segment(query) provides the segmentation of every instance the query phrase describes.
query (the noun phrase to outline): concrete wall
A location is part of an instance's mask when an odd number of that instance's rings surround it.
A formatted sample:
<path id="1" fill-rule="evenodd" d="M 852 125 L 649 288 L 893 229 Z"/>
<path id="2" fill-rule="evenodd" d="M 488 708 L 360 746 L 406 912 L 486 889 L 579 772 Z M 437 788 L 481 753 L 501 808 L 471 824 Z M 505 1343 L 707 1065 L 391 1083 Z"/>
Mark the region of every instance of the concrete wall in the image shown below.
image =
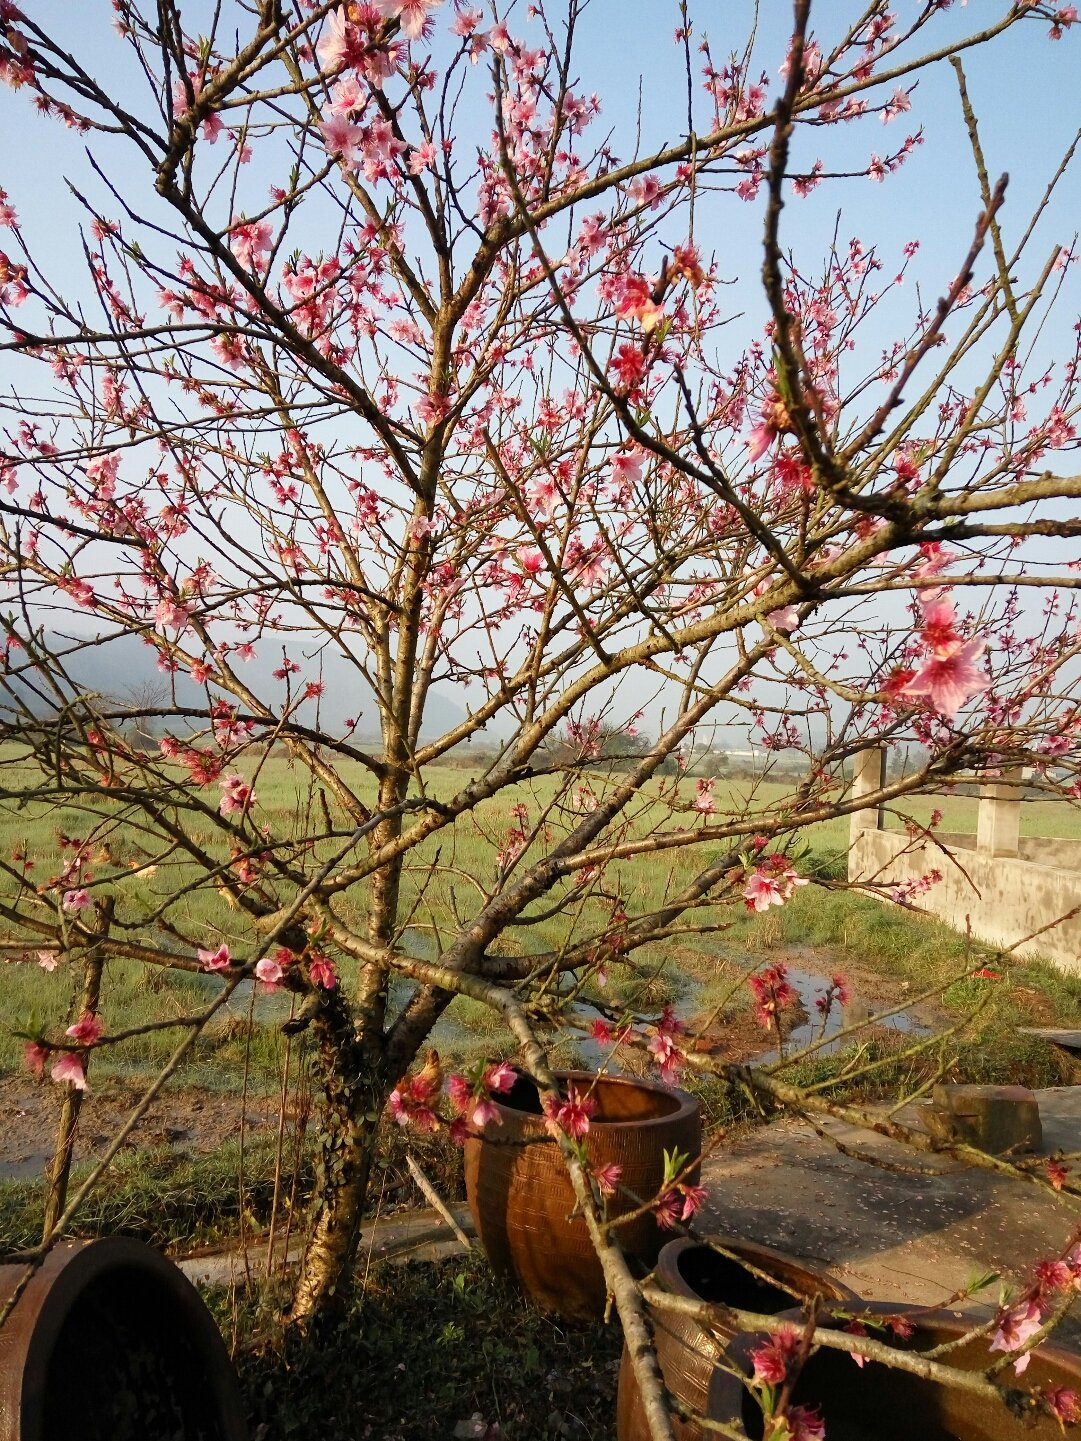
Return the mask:
<path id="1" fill-rule="evenodd" d="M 1045 955 L 1066 971 L 1081 974 L 1081 842 L 1059 839 L 1019 838 L 1021 775 L 1013 772 L 982 789 L 977 835 L 937 835 L 938 844 L 926 839 L 914 840 L 903 831 L 882 831 L 877 809 L 863 809 L 852 814 L 848 878 L 890 888 L 917 881 L 933 869 L 941 872 L 942 880 L 914 898 L 914 903 L 964 932 L 970 924 L 973 935 L 997 946 L 1016 949 L 1016 955 Z M 857 796 L 877 790 L 881 783 L 883 758 L 877 750 L 862 754 L 853 787 Z M 1060 921 L 1076 908 L 1080 914 Z"/>

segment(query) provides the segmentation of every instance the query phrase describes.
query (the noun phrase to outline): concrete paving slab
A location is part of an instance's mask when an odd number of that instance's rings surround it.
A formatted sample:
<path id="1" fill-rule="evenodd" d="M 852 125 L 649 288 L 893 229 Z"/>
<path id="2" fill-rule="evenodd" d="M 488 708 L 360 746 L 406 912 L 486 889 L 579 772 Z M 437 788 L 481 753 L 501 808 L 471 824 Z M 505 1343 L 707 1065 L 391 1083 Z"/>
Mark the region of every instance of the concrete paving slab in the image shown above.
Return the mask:
<path id="1" fill-rule="evenodd" d="M 1081 1205 L 1018 1180 L 964 1167 L 947 1157 L 921 1154 L 875 1134 L 832 1120 L 823 1128 L 832 1140 L 797 1120 L 781 1120 L 707 1159 L 702 1178 L 712 1196 L 699 1229 L 757 1240 L 824 1266 L 864 1296 L 916 1304 L 940 1304 L 968 1285 L 976 1274 L 994 1271 L 1015 1287 L 1028 1280 L 1033 1262 L 1059 1252 L 1081 1222 Z M 1081 1150 L 1081 1087 L 1038 1091 L 1046 1152 Z M 986 1294 L 993 1304 L 998 1290 Z"/>
<path id="2" fill-rule="evenodd" d="M 462 1254 L 462 1246 L 446 1223 L 433 1208 L 377 1218 L 363 1233 L 360 1250 L 361 1265 L 378 1260 L 439 1260 Z M 194 1284 L 212 1287 L 243 1286 L 266 1278 L 268 1254 L 266 1239 L 254 1239 L 246 1248 L 219 1249 L 179 1259 L 176 1264 Z M 294 1241 L 286 1252 L 284 1246 L 276 1245 L 271 1270 L 277 1274 L 298 1264 L 302 1253 L 302 1242 Z M 449 1207 L 462 1230 L 471 1237 L 475 1234 L 468 1208 L 460 1205 Z"/>

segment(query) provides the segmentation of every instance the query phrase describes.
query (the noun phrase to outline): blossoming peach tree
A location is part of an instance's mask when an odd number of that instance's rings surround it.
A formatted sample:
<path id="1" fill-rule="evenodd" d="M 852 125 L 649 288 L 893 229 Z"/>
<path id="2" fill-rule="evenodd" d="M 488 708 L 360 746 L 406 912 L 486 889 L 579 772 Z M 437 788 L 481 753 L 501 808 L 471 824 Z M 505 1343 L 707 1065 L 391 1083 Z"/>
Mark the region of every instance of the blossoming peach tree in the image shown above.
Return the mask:
<path id="1" fill-rule="evenodd" d="M 59 861 L 21 842 L 13 821 L 0 862 L 6 956 L 29 964 L 82 966 L 86 985 L 68 1031 L 48 1018 L 27 1034 L 27 1064 L 63 1086 L 69 1133 L 96 1049 L 123 1042 L 100 998 L 112 964 L 213 974 L 221 986 L 201 1013 L 176 1019 L 178 1045 L 149 1098 L 177 1071 L 223 1003 L 245 984 L 284 988 L 319 1063 L 322 1157 L 291 1318 L 307 1324 L 346 1290 L 364 1211 L 374 1136 L 381 1117 L 432 1126 L 452 1102 L 461 1128 L 485 1122 L 513 1073 L 492 1058 L 442 1092 L 438 1063 L 414 1064 L 454 998 L 468 995 L 499 1010 L 541 1088 L 629 1338 L 654 1433 L 671 1434 L 637 1293 L 599 1204 L 616 1177 L 588 1174 L 589 1098 L 556 1094 L 540 1040 L 591 1013 L 600 1035 L 640 1044 L 669 1077 L 686 1061 L 678 1023 L 587 1011 L 599 975 L 682 933 L 722 930 L 734 906 L 766 911 L 806 882 L 793 840 L 806 825 L 937 788 L 960 772 L 1025 764 L 1050 791 L 1077 796 L 1077 615 L 1076 334 L 1053 356 L 1040 341 L 1055 302 L 1068 306 L 1073 250 L 1012 210 L 985 160 L 959 57 L 1036 28 L 1069 45 L 1075 6 L 1005 2 L 962 17 L 944 0 L 902 6 L 794 4 L 781 33 L 728 34 L 729 18 L 656 6 L 657 39 L 676 59 L 663 145 L 624 107 L 612 126 L 587 74 L 600 47 L 578 44 L 605 4 L 493 6 L 436 0 L 113 1 L 115 36 L 72 7 L 52 21 L 0 0 L 0 72 L 50 174 L 50 124 L 85 223 L 60 236 L 15 193 L 0 192 L 0 331 L 4 376 L 0 473 L 4 799 L 11 815 L 65 809 Z M 813 254 L 782 223 L 822 186 L 884 182 L 919 150 L 920 80 L 952 61 L 972 154 L 973 205 L 945 270 L 923 265 L 916 237 L 861 244 L 842 222 Z M 805 760 L 792 788 L 731 807 L 693 763 L 721 725 Z M 96 660 L 126 642 L 125 666 L 149 653 L 161 683 L 122 695 L 96 680 Z M 907 769 L 856 799 L 849 778 L 861 751 L 909 747 Z M 756 977 L 754 1002 L 767 1025 L 786 1000 L 783 967 Z M 670 1221 L 688 1218 L 700 1197 L 674 1182 L 656 1202 Z M 1069 160 L 1049 157 L 1043 223 Z M 53 1202 L 52 1233 L 66 1226 L 82 1194 Z M 799 1092 L 772 1079 L 761 1094 L 798 1105 Z"/>

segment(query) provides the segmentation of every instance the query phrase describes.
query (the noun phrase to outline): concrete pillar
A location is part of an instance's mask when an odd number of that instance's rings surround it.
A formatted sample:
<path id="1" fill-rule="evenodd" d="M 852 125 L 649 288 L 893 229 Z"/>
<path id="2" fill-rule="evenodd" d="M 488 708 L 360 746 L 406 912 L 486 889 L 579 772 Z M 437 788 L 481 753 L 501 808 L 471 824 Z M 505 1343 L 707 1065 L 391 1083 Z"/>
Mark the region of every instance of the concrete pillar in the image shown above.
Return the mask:
<path id="1" fill-rule="evenodd" d="M 1017 856 L 1019 852 L 1019 831 L 1021 802 L 1023 793 L 1022 770 L 1019 766 L 1003 770 L 999 780 L 982 786 L 978 810 L 977 833 L 977 852 L 989 856 Z"/>
<path id="2" fill-rule="evenodd" d="M 884 784 L 886 753 L 884 747 L 875 745 L 860 752 L 854 757 L 852 795 L 857 798 L 877 791 Z M 882 819 L 881 806 L 853 811 L 850 816 L 850 846 L 855 844 L 862 830 L 867 829 L 877 830 L 881 828 Z"/>

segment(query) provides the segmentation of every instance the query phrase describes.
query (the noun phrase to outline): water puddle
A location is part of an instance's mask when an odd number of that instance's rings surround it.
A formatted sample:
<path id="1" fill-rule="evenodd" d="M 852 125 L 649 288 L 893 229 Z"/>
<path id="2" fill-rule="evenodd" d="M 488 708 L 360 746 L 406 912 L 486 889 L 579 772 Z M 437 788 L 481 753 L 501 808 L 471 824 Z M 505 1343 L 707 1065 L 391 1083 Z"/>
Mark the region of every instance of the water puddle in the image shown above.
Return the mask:
<path id="1" fill-rule="evenodd" d="M 879 1011 L 891 1009 L 890 1005 L 873 1004 L 850 989 L 848 1003 L 842 1008 L 835 1001 L 825 1019 L 816 1004 L 829 985 L 828 976 L 785 963 L 787 979 L 798 995 L 797 1014 L 802 1017 L 784 1036 L 784 1056 L 789 1057 L 810 1045 L 821 1042 L 814 1055 L 829 1055 L 865 1040 L 871 1025 L 900 1034 L 916 1037 L 930 1035 L 933 1029 L 907 1010 L 878 1018 Z M 554 1035 L 541 1037 L 550 1046 L 554 1064 L 566 1066 L 573 1056 L 575 1063 L 593 1071 L 602 1067 L 618 1073 L 620 1057 L 610 1043 L 599 1042 L 590 1036 L 572 1033 L 557 1041 Z M 707 1000 L 707 982 L 700 977 L 680 973 L 675 1013 L 693 1037 L 711 1008 Z M 457 1019 L 452 1008 L 439 1020 L 430 1041 L 442 1054 L 465 1050 L 476 1053 L 484 1035 L 468 1021 Z M 775 1045 L 748 1058 L 757 1064 L 768 1064 L 781 1058 Z M 712 1023 L 706 1035 L 722 1040 L 726 1022 L 720 1017 Z M 641 1007 L 640 1015 L 656 1015 L 654 1008 Z M 863 1029 L 853 1034 L 841 1034 L 858 1025 Z M 392 997 L 397 1000 L 397 984 L 392 989 Z M 399 983 L 402 994 L 408 987 Z M 770 1039 L 763 1030 L 763 1041 Z M 746 1025 L 741 1015 L 739 1025 Z"/>
<path id="2" fill-rule="evenodd" d="M 817 1006 L 818 999 L 824 995 L 828 984 L 828 978 L 786 965 L 787 980 L 797 992 L 801 1007 L 807 1018 L 791 1029 L 784 1037 L 784 1054 L 789 1057 L 811 1044 L 823 1041 L 814 1054 L 827 1055 L 857 1043 L 866 1037 L 866 1029 L 852 1035 L 840 1035 L 854 1025 L 868 1026 L 872 1023 L 888 1030 L 917 1037 L 930 1034 L 931 1028 L 921 1022 L 908 1010 L 877 1018 L 877 1009 L 852 991 L 845 1007 L 833 1004 L 824 1020 Z M 780 1059 L 780 1052 L 775 1048 L 753 1058 L 757 1064 L 766 1064 Z"/>

